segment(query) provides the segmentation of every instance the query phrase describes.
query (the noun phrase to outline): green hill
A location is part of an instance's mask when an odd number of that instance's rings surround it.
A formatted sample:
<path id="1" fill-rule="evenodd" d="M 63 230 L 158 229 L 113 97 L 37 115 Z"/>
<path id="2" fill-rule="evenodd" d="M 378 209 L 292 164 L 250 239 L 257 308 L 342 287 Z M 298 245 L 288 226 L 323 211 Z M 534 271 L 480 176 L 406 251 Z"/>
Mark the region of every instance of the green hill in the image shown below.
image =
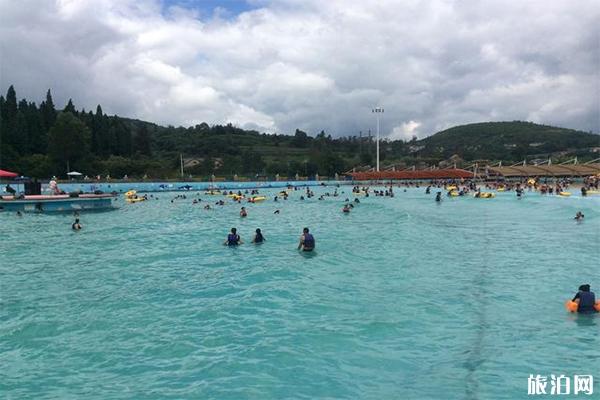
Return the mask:
<path id="1" fill-rule="evenodd" d="M 499 160 L 519 160 L 527 157 L 556 155 L 587 155 L 591 157 L 591 148 L 600 146 L 600 135 L 569 129 L 537 124 L 529 122 L 515 121 L 511 122 L 493 122 L 477 123 L 458 126 L 439 132 L 416 143 L 417 147 L 423 147 L 418 151 L 421 156 L 447 158 L 455 154 L 466 160 L 480 159 Z"/>

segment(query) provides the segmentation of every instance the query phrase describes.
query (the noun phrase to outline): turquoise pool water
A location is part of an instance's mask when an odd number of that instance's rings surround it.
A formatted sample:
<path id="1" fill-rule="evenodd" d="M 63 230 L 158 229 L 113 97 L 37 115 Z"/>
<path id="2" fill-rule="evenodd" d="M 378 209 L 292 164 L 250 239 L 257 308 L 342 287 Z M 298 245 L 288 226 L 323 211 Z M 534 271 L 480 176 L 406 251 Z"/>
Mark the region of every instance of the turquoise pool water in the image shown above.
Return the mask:
<path id="1" fill-rule="evenodd" d="M 340 213 L 344 198 L 352 196 L 347 186 L 341 196 L 301 201 L 297 191 L 286 201 L 268 202 L 244 205 L 250 211 L 247 219 L 238 217 L 239 205 L 231 203 L 208 211 L 191 203 L 196 193 L 186 193 L 187 199 L 170 200 L 178 193 L 158 193 L 159 200 L 127 205 L 121 198 L 117 211 L 81 215 L 83 232 L 71 232 L 72 215 L 0 215 L 0 255 L 0 393 L 7 399 L 301 399 L 326 398 L 363 399 L 455 399 L 526 398 L 528 374 L 593 374 L 600 383 L 600 316 L 580 316 L 566 313 L 562 304 L 585 282 L 600 294 L 600 197 L 545 197 L 529 193 L 520 201 L 511 193 L 500 193 L 496 199 L 446 198 L 440 206 L 422 189 L 396 190 L 396 198 L 364 197 L 349 216 Z M 317 253 L 308 257 L 294 250 L 303 226 L 309 226 L 317 238 Z M 235 225 L 247 243 L 234 250 L 221 245 L 229 229 Z M 255 228 L 261 227 L 268 242 L 258 247 L 248 243 Z M 579 209 L 587 216 L 582 224 L 571 219 Z M 200 194 L 203 201 L 223 198 Z M 317 195 L 334 188 L 314 188 Z"/>

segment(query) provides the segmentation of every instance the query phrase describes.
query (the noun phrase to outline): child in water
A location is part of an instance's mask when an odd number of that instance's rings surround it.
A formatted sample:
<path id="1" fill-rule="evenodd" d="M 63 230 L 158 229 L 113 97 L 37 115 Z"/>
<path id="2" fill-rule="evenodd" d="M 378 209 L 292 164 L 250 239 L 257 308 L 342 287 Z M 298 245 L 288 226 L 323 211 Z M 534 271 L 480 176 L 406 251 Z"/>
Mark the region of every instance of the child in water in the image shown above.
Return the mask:
<path id="1" fill-rule="evenodd" d="M 261 229 L 259 228 L 257 228 L 255 232 L 255 235 L 252 241 L 252 243 L 258 244 L 262 243 L 266 240 L 262 234 Z"/>

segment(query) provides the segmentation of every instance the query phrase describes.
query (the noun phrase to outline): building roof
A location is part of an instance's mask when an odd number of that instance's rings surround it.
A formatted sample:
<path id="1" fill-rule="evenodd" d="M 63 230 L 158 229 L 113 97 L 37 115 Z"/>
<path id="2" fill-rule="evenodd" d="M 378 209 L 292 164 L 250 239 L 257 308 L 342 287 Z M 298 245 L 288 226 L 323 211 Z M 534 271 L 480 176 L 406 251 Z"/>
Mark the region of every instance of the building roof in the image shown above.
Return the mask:
<path id="1" fill-rule="evenodd" d="M 463 178 L 468 179 L 473 177 L 473 173 L 469 171 L 461 169 L 439 169 L 435 170 L 414 170 L 392 171 L 368 172 L 358 172 L 346 174 L 356 180 L 376 180 L 409 179 L 459 179 Z"/>
<path id="2" fill-rule="evenodd" d="M 594 163 L 592 164 L 579 164 L 557 165 L 533 165 L 515 166 L 487 167 L 488 171 L 506 177 L 520 177 L 543 176 L 561 177 L 576 176 L 586 176 L 600 174 L 600 163 Z"/>

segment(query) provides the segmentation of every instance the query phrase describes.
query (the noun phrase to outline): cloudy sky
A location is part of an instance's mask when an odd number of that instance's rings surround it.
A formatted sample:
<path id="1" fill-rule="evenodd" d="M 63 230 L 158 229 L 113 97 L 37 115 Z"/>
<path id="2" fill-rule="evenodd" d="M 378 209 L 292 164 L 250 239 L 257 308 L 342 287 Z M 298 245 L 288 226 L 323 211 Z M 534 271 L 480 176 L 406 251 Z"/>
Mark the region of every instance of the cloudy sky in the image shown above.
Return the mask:
<path id="1" fill-rule="evenodd" d="M 9 85 L 14 83 L 18 96 L 39 102 L 49 87 L 60 107 L 73 97 L 76 107 L 90 109 L 100 102 L 105 112 L 166 124 L 190 126 L 204 121 L 212 124 L 230 122 L 239 126 L 269 132 L 292 133 L 297 127 L 314 134 L 323 129 L 334 136 L 351 135 L 376 129 L 372 107 L 383 106 L 382 133 L 393 138 L 423 137 L 456 124 L 496 120 L 524 120 L 600 132 L 600 4 L 595 0 L 460 1 L 442 0 L 421 1 L 413 0 L 279 0 L 196 0 L 165 1 L 153 0 L 0 0 L 0 90 L 4 93 Z"/>

